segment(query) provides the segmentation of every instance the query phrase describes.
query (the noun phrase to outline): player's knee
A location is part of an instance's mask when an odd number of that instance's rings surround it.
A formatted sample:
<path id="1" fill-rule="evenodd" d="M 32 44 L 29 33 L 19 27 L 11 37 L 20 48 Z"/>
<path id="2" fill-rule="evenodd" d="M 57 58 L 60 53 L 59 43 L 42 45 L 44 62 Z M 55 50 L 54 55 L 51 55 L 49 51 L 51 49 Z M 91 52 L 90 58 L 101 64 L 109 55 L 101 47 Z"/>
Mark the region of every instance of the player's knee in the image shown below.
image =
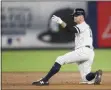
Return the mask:
<path id="1" fill-rule="evenodd" d="M 57 58 L 55 62 L 59 63 L 61 65 L 65 64 L 64 63 L 64 59 L 63 61 L 62 56 L 61 56 L 57 57 Z"/>

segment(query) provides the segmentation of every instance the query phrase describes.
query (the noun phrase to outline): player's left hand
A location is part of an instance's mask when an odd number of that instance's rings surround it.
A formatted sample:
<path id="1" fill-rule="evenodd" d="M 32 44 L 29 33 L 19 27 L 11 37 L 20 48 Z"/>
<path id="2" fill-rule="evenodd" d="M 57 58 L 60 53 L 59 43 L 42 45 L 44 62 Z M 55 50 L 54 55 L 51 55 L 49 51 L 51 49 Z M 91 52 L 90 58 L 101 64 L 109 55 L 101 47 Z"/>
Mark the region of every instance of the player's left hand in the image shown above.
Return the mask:
<path id="1" fill-rule="evenodd" d="M 53 21 L 59 24 L 63 24 L 61 23 L 63 22 L 60 17 L 58 17 L 55 15 L 53 15 L 51 19 Z"/>

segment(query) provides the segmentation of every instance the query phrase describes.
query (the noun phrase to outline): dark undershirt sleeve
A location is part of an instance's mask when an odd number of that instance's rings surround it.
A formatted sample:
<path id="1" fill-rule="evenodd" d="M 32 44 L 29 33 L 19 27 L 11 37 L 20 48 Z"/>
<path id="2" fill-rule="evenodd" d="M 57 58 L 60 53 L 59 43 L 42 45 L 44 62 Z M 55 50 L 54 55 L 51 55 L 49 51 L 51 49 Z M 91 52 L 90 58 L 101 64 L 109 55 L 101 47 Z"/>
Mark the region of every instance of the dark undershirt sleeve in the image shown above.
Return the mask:
<path id="1" fill-rule="evenodd" d="M 76 26 L 70 27 L 68 25 L 64 28 L 67 30 L 75 33 L 80 33 L 80 29 Z"/>

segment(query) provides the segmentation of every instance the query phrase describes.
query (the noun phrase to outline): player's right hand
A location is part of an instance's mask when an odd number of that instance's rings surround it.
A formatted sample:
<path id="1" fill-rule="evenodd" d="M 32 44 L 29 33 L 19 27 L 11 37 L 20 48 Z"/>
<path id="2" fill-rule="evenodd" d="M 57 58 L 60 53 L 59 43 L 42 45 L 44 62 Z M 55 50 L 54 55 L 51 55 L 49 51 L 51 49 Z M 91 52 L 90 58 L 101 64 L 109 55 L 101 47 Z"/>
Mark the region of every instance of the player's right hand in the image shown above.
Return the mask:
<path id="1" fill-rule="evenodd" d="M 58 17 L 55 15 L 53 15 L 51 19 L 53 21 L 59 24 L 63 24 L 61 23 L 63 22 L 60 17 Z"/>

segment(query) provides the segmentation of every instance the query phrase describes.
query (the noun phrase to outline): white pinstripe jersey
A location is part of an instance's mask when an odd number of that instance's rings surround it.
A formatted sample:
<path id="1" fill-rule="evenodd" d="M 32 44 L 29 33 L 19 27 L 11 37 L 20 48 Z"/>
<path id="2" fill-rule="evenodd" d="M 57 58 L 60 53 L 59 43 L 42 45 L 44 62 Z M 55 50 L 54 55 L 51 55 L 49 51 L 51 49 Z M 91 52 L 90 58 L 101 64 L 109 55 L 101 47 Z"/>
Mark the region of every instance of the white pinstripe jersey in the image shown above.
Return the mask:
<path id="1" fill-rule="evenodd" d="M 93 38 L 91 29 L 89 25 L 85 22 L 84 22 L 80 24 L 76 24 L 78 25 L 74 26 L 76 28 L 77 32 L 76 34 L 75 32 L 75 49 L 80 47 L 88 45 L 92 47 L 93 49 Z"/>

